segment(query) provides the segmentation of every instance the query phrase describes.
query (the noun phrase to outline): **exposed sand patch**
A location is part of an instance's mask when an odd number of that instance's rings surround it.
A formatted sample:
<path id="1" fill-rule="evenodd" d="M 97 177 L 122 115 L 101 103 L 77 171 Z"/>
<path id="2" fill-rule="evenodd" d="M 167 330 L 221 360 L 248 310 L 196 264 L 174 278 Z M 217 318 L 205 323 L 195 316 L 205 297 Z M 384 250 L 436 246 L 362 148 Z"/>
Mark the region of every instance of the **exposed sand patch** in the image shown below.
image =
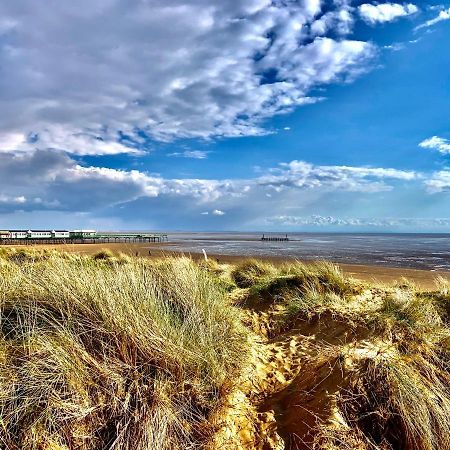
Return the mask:
<path id="1" fill-rule="evenodd" d="M 327 312 L 293 323 L 286 330 L 274 330 L 273 324 L 281 313 L 280 308 L 275 306 L 270 310 L 243 310 L 244 321 L 254 332 L 251 339 L 252 354 L 246 369 L 235 390 L 231 392 L 223 408 L 217 415 L 218 430 L 212 449 L 252 449 L 265 450 L 329 448 L 321 445 L 321 440 L 329 433 L 349 434 L 346 441 L 353 449 L 366 449 L 366 445 L 348 426 L 338 407 L 338 397 L 344 392 L 363 361 L 393 352 L 392 344 L 373 337 L 369 329 L 342 316 Z M 380 304 L 375 289 L 372 294 L 365 292 L 355 300 L 355 304 L 364 301 Z"/>

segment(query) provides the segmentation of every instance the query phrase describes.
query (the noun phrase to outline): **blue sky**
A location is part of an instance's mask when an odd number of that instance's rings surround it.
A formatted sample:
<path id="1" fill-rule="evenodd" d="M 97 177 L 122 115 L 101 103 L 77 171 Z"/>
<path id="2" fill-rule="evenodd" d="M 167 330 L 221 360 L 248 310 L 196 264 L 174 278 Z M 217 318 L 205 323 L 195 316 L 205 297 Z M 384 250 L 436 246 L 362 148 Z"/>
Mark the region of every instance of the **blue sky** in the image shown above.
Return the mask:
<path id="1" fill-rule="evenodd" d="M 450 50 L 450 2 L 377 2 L 338 0 L 255 0 L 237 1 L 83 0 L 76 2 L 50 0 L 43 6 L 31 0 L 5 0 L 0 7 L 0 227 L 47 227 L 117 229 L 198 230 L 421 231 L 444 232 L 450 230 Z"/>

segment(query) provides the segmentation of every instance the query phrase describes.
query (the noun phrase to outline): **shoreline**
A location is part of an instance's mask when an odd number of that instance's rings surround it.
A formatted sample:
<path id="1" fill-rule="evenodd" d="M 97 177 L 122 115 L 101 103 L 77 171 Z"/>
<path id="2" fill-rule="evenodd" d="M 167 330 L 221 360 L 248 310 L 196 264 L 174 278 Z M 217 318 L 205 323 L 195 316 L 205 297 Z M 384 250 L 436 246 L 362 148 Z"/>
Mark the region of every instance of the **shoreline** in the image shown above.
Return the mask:
<path id="1" fill-rule="evenodd" d="M 381 285 L 391 285 L 403 278 L 413 281 L 421 289 L 436 289 L 435 279 L 440 276 L 450 281 L 450 271 L 439 271 L 366 264 L 353 264 L 331 261 L 340 267 L 345 274 L 359 280 Z M 34 248 L 51 249 L 65 252 L 89 255 L 106 248 L 116 253 L 120 252 L 131 255 L 155 259 L 167 256 L 187 256 L 200 261 L 204 258 L 202 252 L 185 252 L 165 249 L 163 244 L 142 243 L 138 244 L 111 243 L 103 244 L 47 244 L 33 245 Z M 275 256 L 227 255 L 211 253 L 208 258 L 217 260 L 221 263 L 236 264 L 244 260 L 253 258 L 270 262 L 275 265 L 280 265 L 287 262 L 299 261 L 306 264 L 314 263 L 314 260 L 301 259 L 292 257 Z M 9 246 L 7 247 L 23 248 L 31 247 L 26 245 Z"/>
<path id="2" fill-rule="evenodd" d="M 344 273 L 346 275 L 361 281 L 366 281 L 378 285 L 391 285 L 399 281 L 403 278 L 413 281 L 420 289 L 426 289 L 431 290 L 436 288 L 435 279 L 440 276 L 450 281 L 450 272 L 396 267 L 376 265 L 340 263 L 331 260 L 332 263 L 340 267 Z M 254 258 L 264 261 L 270 262 L 275 265 L 298 261 L 307 265 L 321 260 L 311 260 L 292 258 L 269 256 L 245 256 L 231 255 L 209 254 L 208 258 L 217 260 L 221 263 L 237 264 L 245 260 Z M 196 260 L 202 260 L 204 257 L 202 253 L 186 253 L 171 251 L 173 252 L 161 252 L 161 254 L 179 255 L 181 254 L 189 256 Z"/>

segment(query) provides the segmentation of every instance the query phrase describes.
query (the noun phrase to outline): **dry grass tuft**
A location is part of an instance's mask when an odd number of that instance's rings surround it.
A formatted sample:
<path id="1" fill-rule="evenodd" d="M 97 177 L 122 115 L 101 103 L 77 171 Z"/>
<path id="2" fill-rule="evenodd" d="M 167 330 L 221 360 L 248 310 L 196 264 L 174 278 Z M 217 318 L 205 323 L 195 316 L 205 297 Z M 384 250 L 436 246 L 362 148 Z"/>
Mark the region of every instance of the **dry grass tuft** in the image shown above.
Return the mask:
<path id="1" fill-rule="evenodd" d="M 297 262 L 293 264 L 283 266 L 272 276 L 267 276 L 251 288 L 250 294 L 270 302 L 274 302 L 285 306 L 288 320 L 299 314 L 308 314 L 313 311 L 317 312 L 320 308 L 325 307 L 330 308 L 333 304 L 337 310 L 352 296 L 360 291 L 360 286 L 351 279 L 345 278 L 339 267 L 333 264 L 325 262 L 320 262 L 312 264 L 305 264 Z"/>

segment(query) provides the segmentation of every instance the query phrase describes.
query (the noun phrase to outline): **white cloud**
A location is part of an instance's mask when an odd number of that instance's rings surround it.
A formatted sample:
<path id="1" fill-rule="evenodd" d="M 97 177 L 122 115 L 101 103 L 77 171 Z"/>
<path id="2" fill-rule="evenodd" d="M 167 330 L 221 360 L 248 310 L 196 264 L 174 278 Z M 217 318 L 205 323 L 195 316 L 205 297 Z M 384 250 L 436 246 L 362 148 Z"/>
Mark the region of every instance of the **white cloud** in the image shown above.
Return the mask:
<path id="1" fill-rule="evenodd" d="M 210 212 L 208 211 L 204 211 L 199 214 L 206 216 L 212 214 L 210 215 L 219 216 L 224 216 L 226 214 L 225 212 L 221 210 L 216 209 Z"/>
<path id="2" fill-rule="evenodd" d="M 117 141 L 118 135 L 112 136 L 103 130 L 86 130 L 82 133 L 59 125 L 52 125 L 47 128 L 42 130 L 38 133 L 26 135 L 19 132 L 6 132 L 0 133 L 0 152 L 12 152 L 16 153 L 36 150 L 41 149 L 51 149 L 81 155 L 112 155 L 124 153 L 140 155 L 142 152 L 133 147 L 125 145 Z"/>
<path id="3" fill-rule="evenodd" d="M 354 20 L 352 13 L 354 9 L 345 1 L 340 3 L 340 9 L 329 11 L 322 15 L 319 19 L 314 21 L 311 25 L 311 31 L 313 35 L 323 35 L 332 30 L 338 34 L 345 35 L 352 31 Z"/>
<path id="4" fill-rule="evenodd" d="M 158 224 L 161 228 L 175 223 L 187 227 L 198 227 L 202 220 L 219 216 L 224 227 L 259 227 L 269 212 L 274 217 L 303 217 L 315 212 L 331 214 L 331 217 L 363 211 L 375 218 L 381 211 L 385 215 L 411 209 L 404 201 L 405 196 L 414 193 L 414 208 L 425 211 L 435 208 L 438 212 L 437 217 L 450 213 L 448 203 L 442 195 L 429 195 L 450 192 L 450 171 L 446 170 L 429 174 L 391 168 L 346 166 L 322 166 L 300 161 L 291 161 L 270 169 L 262 169 L 252 177 L 241 179 L 215 179 L 169 178 L 136 170 L 124 170 L 82 165 L 65 153 L 40 150 L 26 153 L 0 153 L 0 213 L 3 218 L 15 211 L 34 212 L 36 218 L 42 217 L 45 212 L 87 213 L 92 217 L 108 216 L 118 220 L 122 218 L 128 227 L 145 224 Z"/>
<path id="5" fill-rule="evenodd" d="M 0 203 L 7 204 L 21 204 L 26 203 L 27 199 L 23 196 L 14 197 L 10 197 L 2 194 L 0 194 Z"/>
<path id="6" fill-rule="evenodd" d="M 260 185 L 271 187 L 276 191 L 281 191 L 287 189 L 321 189 L 336 190 L 356 192 L 373 192 L 388 191 L 392 189 L 391 185 L 385 183 L 385 179 L 410 181 L 420 177 L 415 171 L 406 171 L 388 168 L 348 167 L 350 166 L 317 166 L 301 161 L 293 161 L 286 164 L 281 164 L 280 168 L 272 169 L 271 173 L 263 176 L 257 180 Z"/>
<path id="7" fill-rule="evenodd" d="M 276 216 L 267 218 L 266 222 L 273 225 L 291 227 L 308 227 L 319 228 L 336 227 L 360 229 L 364 228 L 379 229 L 420 228 L 424 229 L 433 228 L 446 228 L 450 226 L 450 218 L 418 218 L 414 217 L 408 218 L 355 218 L 314 215 L 310 216 Z"/>
<path id="8" fill-rule="evenodd" d="M 383 46 L 383 49 L 394 51 L 400 51 L 405 49 L 405 44 L 403 43 L 394 43 L 392 44 Z"/>
<path id="9" fill-rule="evenodd" d="M 166 178 L 135 170 L 121 170 L 103 167 L 87 166 L 81 165 L 65 154 L 46 150 L 16 154 L 0 153 L 0 193 L 5 199 L 24 198 L 23 206 L 32 210 L 59 209 L 77 211 L 90 211 L 130 202 L 145 198 L 178 199 L 184 205 L 197 208 L 197 214 L 208 212 L 213 215 L 224 215 L 229 205 L 250 204 L 255 199 L 269 199 L 276 201 L 276 197 L 295 195 L 308 197 L 314 194 L 334 192 L 360 192 L 369 194 L 391 190 L 394 182 L 410 182 L 419 178 L 418 173 L 396 169 L 337 166 L 317 166 L 301 161 L 293 161 L 268 170 L 254 178 L 242 179 L 186 179 Z M 220 198 L 222 207 L 215 209 L 215 204 Z M 39 203 L 36 198 L 42 199 Z"/>
<path id="10" fill-rule="evenodd" d="M 421 181 L 420 175 L 414 172 L 388 168 L 377 168 L 342 166 L 319 166 L 300 161 L 292 161 L 271 169 L 261 169 L 260 173 L 248 179 L 216 179 L 168 178 L 136 170 L 121 170 L 104 167 L 83 166 L 64 153 L 47 150 L 15 154 L 0 152 L 0 213 L 7 214 L 17 210 L 36 211 L 37 216 L 46 211 L 69 211 L 73 213 L 109 214 L 115 217 L 126 217 L 134 223 L 186 223 L 186 217 L 192 217 L 192 226 L 198 226 L 199 217 L 221 217 L 224 225 L 262 220 L 270 210 L 272 214 L 284 215 L 294 207 L 322 205 L 334 198 L 349 198 L 356 192 L 364 198 L 381 195 L 399 185 L 408 186 Z"/>
<path id="11" fill-rule="evenodd" d="M 424 182 L 429 193 L 435 193 L 450 192 L 450 171 L 446 170 L 442 170 L 434 173 L 429 179 Z"/>
<path id="12" fill-rule="evenodd" d="M 422 28 L 426 28 L 434 25 L 439 22 L 449 20 L 450 18 L 450 7 L 447 9 L 442 9 L 436 17 L 425 22 L 416 27 L 415 30 L 418 30 Z"/>
<path id="13" fill-rule="evenodd" d="M 425 140 L 420 143 L 419 144 L 420 147 L 428 149 L 433 149 L 438 151 L 443 154 L 450 154 L 450 141 L 447 139 L 442 138 L 437 136 L 434 136 L 430 138 Z"/>
<path id="14" fill-rule="evenodd" d="M 263 128 L 263 119 L 321 99 L 309 95 L 313 88 L 340 80 L 351 80 L 369 67 L 376 50 L 373 44 L 348 38 L 353 21 L 348 2 L 336 2 L 326 10 L 319 0 L 296 2 L 260 0 L 211 2 L 207 0 L 174 0 L 169 3 L 156 0 L 81 0 L 75 3 L 49 0 L 45 7 L 32 0 L 5 0 L 0 3 L 0 65 L 4 68 L 0 82 L 0 151 L 31 151 L 51 148 L 82 155 L 136 153 L 147 137 L 162 140 L 197 137 L 260 135 L 271 131 Z"/>
<path id="15" fill-rule="evenodd" d="M 372 25 L 379 23 L 391 22 L 398 18 L 408 16 L 417 13 L 419 10 L 417 6 L 411 3 L 407 4 L 388 3 L 372 4 L 366 4 L 359 5 L 358 10 L 361 17 L 364 21 Z"/>
<path id="16" fill-rule="evenodd" d="M 206 159 L 208 156 L 209 151 L 195 150 L 186 150 L 182 152 L 176 152 L 168 154 L 168 156 L 175 157 L 180 157 L 194 159 Z"/>

